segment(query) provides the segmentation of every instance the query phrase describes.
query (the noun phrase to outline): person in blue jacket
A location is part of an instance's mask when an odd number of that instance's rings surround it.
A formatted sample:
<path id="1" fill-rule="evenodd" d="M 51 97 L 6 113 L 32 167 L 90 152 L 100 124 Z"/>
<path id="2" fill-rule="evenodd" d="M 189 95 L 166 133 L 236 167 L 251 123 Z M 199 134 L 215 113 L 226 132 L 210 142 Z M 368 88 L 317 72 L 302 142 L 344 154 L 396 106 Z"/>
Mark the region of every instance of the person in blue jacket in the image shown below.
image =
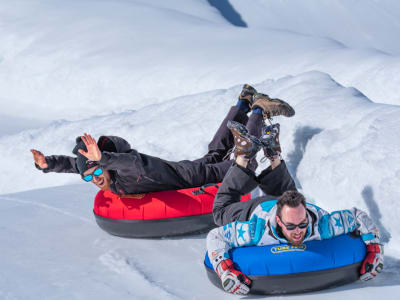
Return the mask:
<path id="1" fill-rule="evenodd" d="M 368 215 L 360 209 L 354 208 L 346 210 L 335 211 L 330 213 L 315 205 L 306 202 L 304 196 L 296 190 L 291 177 L 283 185 L 281 180 L 276 180 L 286 191 L 280 196 L 275 198 L 269 194 L 244 202 L 240 202 L 240 197 L 256 187 L 264 188 L 262 182 L 268 175 L 264 174 L 260 177 L 255 175 L 254 171 L 247 168 L 248 162 L 261 148 L 271 161 L 269 172 L 283 168 L 277 175 L 287 174 L 284 161 L 280 159 L 279 128 L 278 124 L 274 124 L 258 141 L 244 130 L 236 130 L 233 134 L 241 137 L 241 143 L 235 143 L 235 151 L 241 154 L 236 156 L 236 162 L 227 173 L 217 194 L 214 206 L 214 217 L 222 226 L 211 230 L 207 237 L 207 249 L 209 257 L 214 269 L 220 278 L 223 288 L 228 292 L 236 294 L 246 294 L 250 291 L 251 280 L 235 268 L 228 251 L 236 247 L 269 245 L 279 243 L 299 245 L 307 241 L 329 239 L 333 237 L 351 232 L 359 234 L 366 245 L 367 253 L 360 271 L 360 280 L 370 280 L 383 270 L 383 248 L 377 227 Z"/>

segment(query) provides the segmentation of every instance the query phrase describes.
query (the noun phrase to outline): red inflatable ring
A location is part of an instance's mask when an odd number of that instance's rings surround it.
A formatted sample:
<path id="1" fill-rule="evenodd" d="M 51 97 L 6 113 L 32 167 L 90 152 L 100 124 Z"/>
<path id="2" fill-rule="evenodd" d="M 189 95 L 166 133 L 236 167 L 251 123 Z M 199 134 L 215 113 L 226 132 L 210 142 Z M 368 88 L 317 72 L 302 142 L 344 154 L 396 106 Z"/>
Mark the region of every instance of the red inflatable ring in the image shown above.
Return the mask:
<path id="1" fill-rule="evenodd" d="M 213 201 L 218 190 L 218 184 L 211 184 L 202 187 L 141 194 L 120 196 L 109 191 L 99 191 L 95 198 L 94 209 L 94 213 L 98 226 L 110 234 L 123 237 L 142 238 L 173 236 L 206 232 L 210 230 L 216 226 L 213 221 L 212 212 Z M 250 194 L 242 196 L 242 201 L 246 201 L 250 199 Z"/>

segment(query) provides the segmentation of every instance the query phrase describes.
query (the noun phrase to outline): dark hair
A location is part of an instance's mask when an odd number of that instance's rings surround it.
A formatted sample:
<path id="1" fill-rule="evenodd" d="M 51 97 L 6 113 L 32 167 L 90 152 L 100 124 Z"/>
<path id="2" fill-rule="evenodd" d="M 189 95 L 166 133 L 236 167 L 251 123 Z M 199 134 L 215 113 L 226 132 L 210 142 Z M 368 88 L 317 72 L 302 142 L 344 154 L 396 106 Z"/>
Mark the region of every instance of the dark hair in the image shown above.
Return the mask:
<path id="1" fill-rule="evenodd" d="M 281 218 L 281 211 L 284 205 L 286 205 L 293 208 L 300 206 L 298 205 L 302 205 L 306 208 L 306 204 L 305 199 L 303 195 L 297 191 L 291 190 L 293 191 L 288 191 L 284 192 L 284 194 L 279 197 L 277 203 L 277 208 L 276 215 Z"/>

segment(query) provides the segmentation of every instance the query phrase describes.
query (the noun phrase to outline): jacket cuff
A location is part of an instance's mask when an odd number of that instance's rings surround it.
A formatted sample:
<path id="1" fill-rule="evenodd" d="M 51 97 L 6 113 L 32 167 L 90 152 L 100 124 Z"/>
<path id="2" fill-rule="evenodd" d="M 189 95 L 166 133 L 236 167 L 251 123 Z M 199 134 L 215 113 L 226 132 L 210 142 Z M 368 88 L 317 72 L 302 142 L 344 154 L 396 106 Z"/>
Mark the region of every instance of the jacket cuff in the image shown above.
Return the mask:
<path id="1" fill-rule="evenodd" d="M 48 166 L 47 168 L 41 168 L 38 164 L 34 163 L 35 167 L 39 170 L 45 173 L 48 173 L 52 171 L 50 170 L 54 167 L 50 160 L 45 157 L 46 162 Z"/>
<path id="2" fill-rule="evenodd" d="M 102 152 L 101 151 L 102 156 L 101 154 L 101 158 L 98 162 L 99 164 L 103 166 L 107 165 L 108 162 L 110 158 L 110 155 L 108 153 Z"/>
<path id="3" fill-rule="evenodd" d="M 275 178 L 278 177 L 285 176 L 288 171 L 287 170 L 286 164 L 284 160 L 281 160 L 281 162 L 279 166 L 278 166 L 274 169 L 270 166 L 266 169 L 261 172 L 257 177 L 258 182 L 261 183 L 267 183 L 269 182 L 271 177 Z"/>

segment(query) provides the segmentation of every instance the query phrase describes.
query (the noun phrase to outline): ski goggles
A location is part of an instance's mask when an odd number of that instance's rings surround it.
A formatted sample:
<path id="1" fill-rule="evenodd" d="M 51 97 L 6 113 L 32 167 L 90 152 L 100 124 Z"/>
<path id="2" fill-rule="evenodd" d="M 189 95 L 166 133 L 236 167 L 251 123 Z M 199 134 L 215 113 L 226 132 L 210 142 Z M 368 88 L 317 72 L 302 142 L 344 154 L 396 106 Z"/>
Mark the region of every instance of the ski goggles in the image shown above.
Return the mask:
<path id="1" fill-rule="evenodd" d="M 281 217 L 280 219 L 282 223 L 286 228 L 286 229 L 290 231 L 294 230 L 298 227 L 299 229 L 303 229 L 307 228 L 307 227 L 309 224 L 309 222 L 305 222 L 298 224 L 286 224 L 282 221 Z"/>
<path id="2" fill-rule="evenodd" d="M 95 169 L 92 173 L 85 176 L 82 176 L 82 179 L 87 182 L 93 181 L 92 180 L 94 175 L 95 176 L 101 176 L 99 175 L 103 174 L 103 170 L 102 168 L 99 168 Z"/>

